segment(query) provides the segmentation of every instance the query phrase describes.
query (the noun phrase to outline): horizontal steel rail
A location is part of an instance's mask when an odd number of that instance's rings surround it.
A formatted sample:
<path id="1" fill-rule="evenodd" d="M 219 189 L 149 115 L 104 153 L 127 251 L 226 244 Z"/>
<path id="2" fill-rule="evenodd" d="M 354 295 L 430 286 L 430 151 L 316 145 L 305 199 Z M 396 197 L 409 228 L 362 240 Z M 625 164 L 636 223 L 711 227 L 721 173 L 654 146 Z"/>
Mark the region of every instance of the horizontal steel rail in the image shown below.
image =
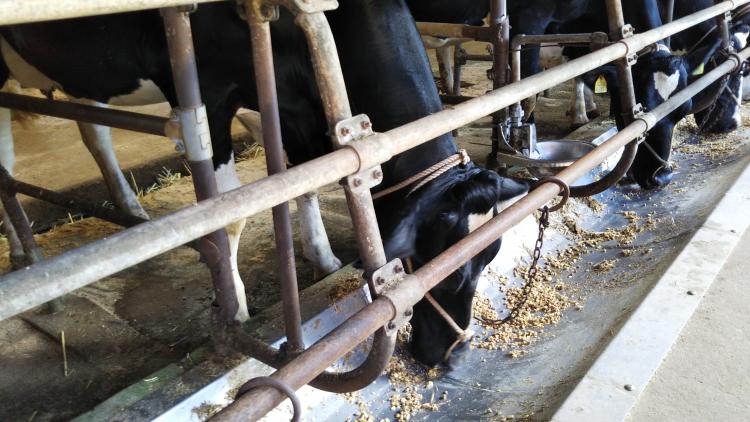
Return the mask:
<path id="1" fill-rule="evenodd" d="M 132 266 L 219 229 L 237 220 L 248 217 L 370 167 L 383 163 L 392 157 L 542 91 L 548 89 L 607 63 L 638 51 L 663 38 L 721 14 L 738 5 L 750 3 L 750 0 L 726 1 L 658 28 L 626 39 L 587 55 L 440 112 L 422 118 L 381 134 L 376 134 L 351 143 L 348 147 L 200 203 L 57 256 L 29 268 L 0 277 L 0 321 Z"/>
<path id="2" fill-rule="evenodd" d="M 426 36 L 447 37 L 464 39 L 467 41 L 490 41 L 492 34 L 492 28 L 484 26 L 475 26 L 459 24 L 424 22 L 417 22 L 417 29 L 421 35 Z"/>
<path id="3" fill-rule="evenodd" d="M 26 0 L 22 1 L 12 0 L 0 0 L 0 26 L 7 25 L 29 23 L 117 13 L 129 12 L 178 6 L 215 2 L 220 0 L 95 0 Z"/>
<path id="4" fill-rule="evenodd" d="M 60 101 L 33 97 L 31 96 L 0 92 L 0 107 L 89 123 L 161 136 L 166 136 L 169 129 L 173 134 L 178 135 L 180 130 L 178 122 L 171 122 L 168 118 L 146 114 L 74 103 L 67 101 Z M 174 125 L 170 128 L 166 125 Z"/>
<path id="5" fill-rule="evenodd" d="M 537 188 L 419 269 L 413 274 L 414 278 L 399 284 L 389 296 L 412 295 L 415 289 L 427 292 L 466 262 L 472 258 L 537 209 L 555 198 L 560 192 L 560 187 L 553 183 L 546 183 Z M 296 359 L 274 373 L 273 377 L 297 389 L 310 382 L 318 371 L 322 371 L 396 315 L 393 306 L 388 299 L 378 298 L 331 332 Z M 652 111 L 641 116 L 614 136 L 556 176 L 570 185 L 598 166 L 602 161 L 653 127 L 656 123 L 702 90 L 706 88 L 726 74 L 739 68 L 741 62 L 750 58 L 750 48 L 747 48 L 690 85 Z M 286 398 L 282 393 L 270 388 L 258 388 L 241 397 L 214 417 L 215 421 L 253 421 L 259 419 Z M 321 361 L 323 356 L 329 357 L 329 362 Z"/>

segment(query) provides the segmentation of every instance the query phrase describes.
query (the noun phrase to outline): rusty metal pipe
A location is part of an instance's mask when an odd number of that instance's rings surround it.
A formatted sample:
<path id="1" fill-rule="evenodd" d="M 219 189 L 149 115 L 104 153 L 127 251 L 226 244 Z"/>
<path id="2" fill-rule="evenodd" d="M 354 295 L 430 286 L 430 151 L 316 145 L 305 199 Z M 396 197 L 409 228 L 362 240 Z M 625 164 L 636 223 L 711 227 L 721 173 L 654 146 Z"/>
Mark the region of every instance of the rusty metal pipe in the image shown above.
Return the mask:
<path id="1" fill-rule="evenodd" d="M 396 287 L 391 296 L 409 296 L 408 291 L 418 288 L 424 293 L 430 290 L 514 226 L 558 195 L 561 189 L 555 183 L 546 183 L 541 185 L 416 271 L 412 283 L 403 283 Z M 389 299 L 379 298 L 356 314 L 329 334 L 292 362 L 276 372 L 271 376 L 297 388 L 305 384 L 314 376 L 304 372 L 315 365 L 324 368 L 342 356 L 341 349 L 351 346 L 369 333 L 357 330 L 373 330 L 381 326 L 376 322 L 362 323 L 362 315 L 367 314 L 374 318 L 379 315 L 382 323 L 396 316 L 396 311 Z M 559 173 L 557 177 L 570 184 L 582 177 L 619 149 L 647 131 L 660 120 L 693 96 L 728 72 L 739 66 L 741 62 L 733 57 L 723 64 L 671 98 L 652 111 L 639 118 L 585 156 Z M 253 421 L 259 419 L 286 397 L 271 388 L 257 390 L 244 396 L 215 416 L 216 421 Z M 750 47 L 737 56 L 743 61 L 750 57 Z M 331 344 L 336 341 L 340 342 L 340 349 Z"/>
<path id="2" fill-rule="evenodd" d="M 395 316 L 395 311 L 390 301 L 384 298 L 378 298 L 350 318 L 306 350 L 297 358 L 274 373 L 272 377 L 278 379 L 282 379 L 294 388 L 310 383 L 317 373 L 321 372 L 333 362 L 341 358 L 349 351 L 364 341 L 387 321 Z M 283 400 L 286 397 L 274 389 L 268 388 L 258 388 L 246 394 L 214 416 L 213 420 L 220 421 L 242 421 L 257 420 Z"/>
<path id="3" fill-rule="evenodd" d="M 265 197 L 276 189 L 284 191 L 288 200 L 311 190 L 309 171 L 315 169 L 339 177 L 338 170 L 350 174 L 358 170 L 355 152 L 343 149 L 289 170 L 283 175 L 276 175 L 164 217 L 154 220 L 46 261 L 28 269 L 23 275 L 9 274 L 0 281 L 0 320 L 39 304 L 40 297 L 57 297 L 85 284 L 81 280 L 96 280 L 143 260 L 144 248 L 155 255 L 154 250 L 165 251 L 187 239 L 196 238 L 215 228 L 249 214 L 245 208 L 238 214 L 238 208 L 249 207 L 269 208 L 268 203 L 274 201 Z M 389 299 L 380 297 L 276 373 L 275 377 L 286 381 L 297 388 L 304 384 L 396 315 L 396 310 Z M 544 184 L 504 211 L 416 272 L 422 292 L 429 290 L 471 257 L 469 250 L 478 253 L 514 225 L 558 194 L 560 189 L 554 184 Z M 640 117 L 613 137 L 560 173 L 558 177 L 570 183 L 581 177 L 634 138 L 639 136 L 684 102 L 750 57 L 750 49 L 745 49 L 674 96 L 651 112 Z M 283 399 L 277 393 L 266 389 L 247 394 L 253 399 L 241 401 L 221 413 L 222 417 L 242 415 L 243 410 L 261 416 Z M 392 294 L 412 297 L 415 285 L 400 284 Z M 300 184 L 292 187 L 282 179 L 287 175 Z M 331 168 L 327 166 L 349 162 L 350 167 Z M 250 409 L 243 409 L 249 402 L 255 406 Z M 198 220 L 205 224 L 187 224 Z M 123 256 L 122 249 L 131 252 Z M 375 136 L 375 144 L 382 138 Z M 137 250 L 138 258 L 132 257 Z M 210 215 L 214 220 L 204 218 Z M 56 274 L 53 281 L 50 274 Z"/>
<path id="4" fill-rule="evenodd" d="M 323 13 L 297 14 L 296 22 L 306 35 L 316 79 L 321 95 L 332 141 L 335 148 L 342 148 L 335 133 L 337 123 L 352 116 L 343 76 L 333 36 L 328 21 Z M 355 232 L 355 237 L 370 291 L 374 298 L 374 285 L 371 278 L 372 272 L 386 265 L 386 257 L 370 190 L 357 186 L 363 182 L 356 176 L 348 176 L 344 184 L 344 188 L 348 206 Z M 367 385 L 376 379 L 384 369 L 395 349 L 396 335 L 387 335 L 383 329 L 377 331 L 368 355 L 364 362 L 357 368 L 343 373 L 325 373 L 316 379 L 315 385 L 319 388 L 330 391 L 353 391 Z M 370 171 L 368 166 L 359 170 Z"/>
<path id="5" fill-rule="evenodd" d="M 422 35 L 438 37 L 459 38 L 469 39 L 479 41 L 492 42 L 492 29 L 489 27 L 474 26 L 461 24 L 422 22 L 417 22 L 416 25 L 419 32 Z"/>
<path id="6" fill-rule="evenodd" d="M 493 68 L 492 66 L 493 85 L 493 89 L 497 89 L 507 85 L 509 76 L 510 46 L 510 29 L 509 18 L 507 14 L 507 0 L 491 0 L 490 7 L 490 26 L 492 30 L 492 37 L 491 41 L 493 46 L 492 56 Z M 508 115 L 507 110 L 504 108 L 492 113 L 491 151 L 487 159 L 488 165 L 493 166 L 497 164 L 496 158 L 500 148 L 500 140 L 502 136 L 502 130 Z"/>
<path id="7" fill-rule="evenodd" d="M 5 168 L 0 165 L 0 172 L 4 174 L 2 186 L 0 186 L 0 202 L 2 203 L 4 211 L 7 215 L 24 253 L 25 265 L 33 265 L 39 263 L 44 259 L 42 251 L 35 239 L 28 219 L 19 201 L 16 196 L 16 192 L 8 182 L 10 176 Z M 56 298 L 50 300 L 46 305 L 47 309 L 52 313 L 58 312 L 63 309 L 62 298 Z"/>
<path id="8" fill-rule="evenodd" d="M 169 119 L 162 117 L 126 111 L 79 104 L 69 102 L 38 98 L 24 95 L 0 92 L 0 107 L 24 111 L 39 114 L 122 129 L 161 136 L 165 136 L 165 129 Z"/>
<path id="9" fill-rule="evenodd" d="M 21 274 L 10 274 L 0 277 L 0 321 L 146 260 L 206 234 L 239 219 L 247 217 L 357 172 L 363 167 L 369 167 L 385 162 L 391 157 L 492 113 L 536 92 L 542 91 L 627 53 L 626 44 L 616 43 L 588 55 L 588 60 L 578 59 L 466 102 L 383 133 L 376 133 L 365 139 L 353 142 L 354 146 L 365 154 L 355 152 L 354 148 L 344 148 L 292 168 L 283 173 L 262 179 L 220 196 L 194 205 L 44 261 Z M 662 34 L 655 35 L 639 34 L 630 39 L 645 45 Z M 677 32 L 684 25 L 681 18 L 670 26 L 671 33 Z M 724 11 L 715 7 L 711 14 L 702 13 L 701 17 L 708 19 Z M 689 21 L 694 22 L 696 16 L 691 16 Z M 747 57 L 744 49 L 740 57 Z M 743 5 L 750 0 L 741 0 Z M 49 274 L 55 274 L 54 281 Z"/>
<path id="10" fill-rule="evenodd" d="M 534 93 L 542 91 L 624 55 L 628 50 L 629 46 L 648 45 L 655 39 L 678 32 L 687 25 L 716 16 L 727 7 L 725 3 L 678 20 L 666 26 L 667 30 L 638 34 L 628 40 L 628 44 L 620 42 L 565 64 L 466 102 L 383 133 L 352 143 L 367 154 L 358 153 L 352 148 L 344 148 L 288 170 L 282 174 L 274 175 L 169 215 L 156 219 L 77 249 L 47 260 L 21 274 L 9 274 L 0 278 L 0 321 L 153 257 L 206 234 L 238 219 L 247 217 L 357 172 L 363 167 L 373 166 L 385 162 L 391 157 L 492 113 Z M 739 0 L 733 4 L 746 4 L 749 0 Z M 48 274 L 56 274 L 54 282 Z M 124 249 L 130 253 L 122 255 Z"/>
<path id="11" fill-rule="evenodd" d="M 201 99 L 197 67 L 189 16 L 186 8 L 167 8 L 161 10 L 164 24 L 174 83 L 180 110 L 180 117 L 188 162 L 191 172 L 197 200 L 203 201 L 218 195 L 218 190 L 214 173 L 211 144 L 205 108 Z M 220 323 L 227 324 L 234 323 L 239 307 L 231 269 L 229 240 L 225 230 L 221 228 L 201 238 L 199 245 L 201 255 L 210 270 L 218 308 L 216 313 Z"/>
<path id="12" fill-rule="evenodd" d="M 283 147 L 277 96 L 270 28 L 269 22 L 258 16 L 248 16 L 248 24 L 250 29 L 255 77 L 261 118 L 266 161 L 269 175 L 280 173 L 286 170 Z M 291 355 L 295 355 L 304 350 L 298 289 L 289 207 L 288 201 L 272 208 L 276 247 L 276 255 L 284 315 L 286 339 L 286 351 Z"/>
<path id="13" fill-rule="evenodd" d="M 9 175 L 6 169 L 0 166 L 0 183 L 5 186 L 8 191 L 18 193 L 60 206 L 67 209 L 75 211 L 117 224 L 124 227 L 131 227 L 149 220 L 143 218 L 126 214 L 118 210 L 105 208 L 101 206 L 41 187 L 29 184 L 15 179 Z"/>
<path id="14" fill-rule="evenodd" d="M 198 4 L 215 2 L 220 0 L 192 0 L 188 2 L 184 0 L 103 0 L 91 1 L 69 0 L 53 0 L 49 1 L 17 2 L 0 2 L 0 26 L 65 19 L 108 14 L 121 13 L 178 6 L 189 4 Z"/>

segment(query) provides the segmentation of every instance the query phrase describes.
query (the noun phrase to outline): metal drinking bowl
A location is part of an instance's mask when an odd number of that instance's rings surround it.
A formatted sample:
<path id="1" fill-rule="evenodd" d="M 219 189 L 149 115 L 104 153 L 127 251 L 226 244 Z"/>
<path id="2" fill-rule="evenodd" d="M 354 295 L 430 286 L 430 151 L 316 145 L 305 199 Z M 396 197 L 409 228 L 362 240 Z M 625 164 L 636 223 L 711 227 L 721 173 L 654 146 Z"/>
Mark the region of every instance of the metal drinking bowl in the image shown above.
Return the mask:
<path id="1" fill-rule="evenodd" d="M 553 176 L 563 169 L 593 150 L 596 146 L 589 142 L 574 140 L 547 140 L 537 142 L 537 146 L 538 158 L 532 161 L 528 165 L 528 170 L 536 177 L 544 177 Z"/>

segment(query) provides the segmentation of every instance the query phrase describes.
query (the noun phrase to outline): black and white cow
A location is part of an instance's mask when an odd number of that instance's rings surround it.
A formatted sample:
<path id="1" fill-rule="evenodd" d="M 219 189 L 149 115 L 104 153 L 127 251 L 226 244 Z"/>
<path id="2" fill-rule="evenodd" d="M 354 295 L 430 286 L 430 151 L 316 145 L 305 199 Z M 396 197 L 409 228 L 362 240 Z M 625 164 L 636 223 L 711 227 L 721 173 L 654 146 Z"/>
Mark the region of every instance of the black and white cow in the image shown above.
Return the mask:
<path id="1" fill-rule="evenodd" d="M 565 28 L 575 28 L 575 32 L 589 32 L 598 31 L 608 33 L 607 16 L 604 2 L 599 0 L 531 0 L 527 1 L 513 0 L 509 2 L 509 13 L 513 33 L 540 34 L 547 32 L 548 27 L 553 26 L 566 33 Z M 662 43 L 659 49 L 640 57 L 633 69 L 634 83 L 636 98 L 648 111 L 653 109 L 687 84 L 688 73 L 685 65 L 680 58 L 674 56 Z M 644 145 L 640 147 L 630 172 L 633 178 L 644 188 L 649 189 L 665 185 L 671 181 L 673 171 L 664 163 L 669 160 L 671 149 L 671 139 L 674 125 L 690 111 L 691 102 L 688 102 L 660 122 L 650 131 L 646 140 L 648 148 Z M 633 25 L 638 33 L 660 26 L 662 22 L 656 0 L 623 1 L 624 20 Z M 522 71 L 525 77 L 539 72 L 539 49 L 531 47 L 522 56 Z M 621 109 L 617 87 L 617 79 L 609 78 L 613 112 L 620 128 L 624 125 L 623 112 L 629 112 Z"/>
<path id="2" fill-rule="evenodd" d="M 12 76 L 26 85 L 63 91 L 70 96 L 105 104 L 113 102 L 143 103 L 157 100 L 152 95 L 145 101 L 130 100 L 148 92 L 165 97 L 172 105 L 176 104 L 162 22 L 157 11 L 142 12 L 9 27 L 0 30 L 4 45 L 2 80 Z M 441 104 L 431 76 L 428 61 L 411 16 L 402 0 L 348 0 L 327 15 L 335 35 L 353 111 L 370 115 L 376 130 L 385 130 L 441 110 Z M 471 164 L 455 168 L 410 195 L 397 192 L 378 201 L 376 207 L 389 259 L 410 256 L 417 268 L 498 211 L 498 203 L 524 193 L 528 187 Z M 246 26 L 230 3 L 203 4 L 191 15 L 202 95 L 207 108 L 214 149 L 214 164 L 221 191 L 227 191 L 239 185 L 233 165 L 229 123 L 239 107 L 258 109 Z M 301 163 L 331 150 L 327 126 L 303 34 L 295 26 L 291 15 L 283 11 L 279 20 L 272 24 L 272 31 L 284 145 L 291 163 Z M 463 327 L 468 326 L 467 315 L 479 273 L 498 251 L 499 240 L 434 289 L 434 296 Z M 413 322 L 414 341 L 412 349 L 416 357 L 427 364 L 437 364 L 456 337 L 433 310 L 417 305 Z M 394 158 L 383 166 L 385 188 L 454 154 L 458 150 L 451 136 L 445 135 Z M 242 307 L 236 318 L 242 320 L 248 317 L 244 289 L 235 265 L 235 286 Z M 230 229 L 234 253 L 243 222 Z M 432 337 L 435 327 L 442 332 L 439 337 Z"/>
<path id="3" fill-rule="evenodd" d="M 711 70 L 723 61 L 721 50 L 722 39 L 720 33 L 717 29 L 715 20 L 708 20 L 679 33 L 671 37 L 671 46 L 675 53 L 686 57 L 689 66 L 690 78 L 700 77 L 703 73 Z M 695 113 L 696 120 L 703 131 L 718 133 L 728 132 L 737 129 L 741 124 L 741 115 L 740 108 L 744 84 L 742 75 L 736 74 L 730 76 L 724 89 L 717 98 L 715 89 L 706 90 L 694 98 L 695 103 L 700 103 L 704 100 L 714 103 L 709 109 Z M 750 21 L 747 17 L 731 24 L 730 33 L 732 47 L 737 50 L 744 49 L 747 43 L 750 32 Z M 699 11 L 713 5 L 713 0 L 677 0 L 674 4 L 674 18 L 677 19 Z M 666 13 L 667 0 L 660 0 L 659 5 L 663 17 Z"/>

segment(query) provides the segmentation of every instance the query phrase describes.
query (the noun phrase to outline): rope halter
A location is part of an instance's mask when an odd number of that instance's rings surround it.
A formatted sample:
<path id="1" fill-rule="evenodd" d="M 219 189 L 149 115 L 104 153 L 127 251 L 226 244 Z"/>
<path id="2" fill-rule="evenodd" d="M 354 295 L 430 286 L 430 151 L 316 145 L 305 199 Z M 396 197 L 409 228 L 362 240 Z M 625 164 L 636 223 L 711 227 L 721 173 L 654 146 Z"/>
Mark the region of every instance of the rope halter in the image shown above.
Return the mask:
<path id="1" fill-rule="evenodd" d="M 405 180 L 397 184 L 372 195 L 373 201 L 405 188 L 415 183 L 417 184 L 409 190 L 408 196 L 428 183 L 436 179 L 451 169 L 460 165 L 464 166 L 468 164 L 471 160 L 466 150 L 460 149 L 458 152 Z"/>

